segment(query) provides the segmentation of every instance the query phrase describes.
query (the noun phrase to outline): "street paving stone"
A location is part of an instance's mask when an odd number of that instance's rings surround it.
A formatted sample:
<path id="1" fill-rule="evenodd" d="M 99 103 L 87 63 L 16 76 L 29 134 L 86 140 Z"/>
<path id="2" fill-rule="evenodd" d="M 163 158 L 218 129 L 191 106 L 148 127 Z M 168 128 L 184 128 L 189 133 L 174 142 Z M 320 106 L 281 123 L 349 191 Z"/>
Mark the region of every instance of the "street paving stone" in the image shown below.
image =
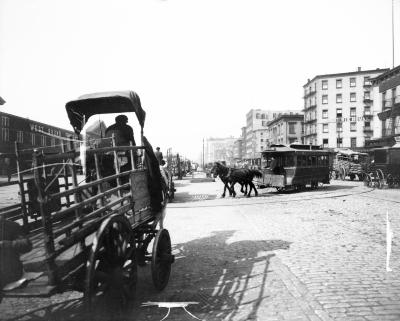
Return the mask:
<path id="1" fill-rule="evenodd" d="M 169 285 L 163 292 L 157 292 L 152 288 L 149 267 L 139 268 L 139 285 L 136 302 L 131 315 L 127 316 L 126 320 L 161 320 L 168 310 L 155 307 L 141 307 L 141 303 L 148 301 L 194 301 L 200 303 L 188 306 L 188 310 L 201 320 L 291 320 L 323 321 L 336 320 L 400 320 L 400 218 L 398 214 L 400 190 L 372 190 L 357 182 L 334 181 L 332 185 L 316 191 L 278 194 L 269 190 L 261 190 L 258 198 L 237 197 L 221 199 L 222 186 L 220 182 L 191 184 L 187 180 L 177 181 L 176 202 L 169 205 L 165 226 L 169 229 L 176 257 Z M 8 319 L 30 309 L 81 297 L 77 292 L 67 292 L 48 299 L 5 299 L 0 306 L 0 317 Z M 62 306 L 43 314 L 36 320 L 46 320 L 57 315 L 57 320 L 68 319 L 79 319 L 79 307 L 67 308 Z M 388 212 L 394 235 L 390 265 L 392 272 L 386 272 L 386 212 Z M 173 308 L 167 320 L 194 320 L 184 310 Z"/>

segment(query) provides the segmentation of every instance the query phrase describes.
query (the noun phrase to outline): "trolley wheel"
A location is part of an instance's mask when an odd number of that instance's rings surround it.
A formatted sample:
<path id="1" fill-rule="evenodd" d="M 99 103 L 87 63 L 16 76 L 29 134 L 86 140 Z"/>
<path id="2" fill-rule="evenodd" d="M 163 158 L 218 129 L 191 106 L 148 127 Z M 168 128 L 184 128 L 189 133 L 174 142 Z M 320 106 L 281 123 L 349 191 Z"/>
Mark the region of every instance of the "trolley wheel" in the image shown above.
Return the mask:
<path id="1" fill-rule="evenodd" d="M 156 289 L 160 291 L 164 289 L 168 283 L 170 275 L 171 269 L 171 265 L 174 261 L 174 257 L 171 253 L 171 243 L 170 236 L 168 230 L 164 229 L 160 229 L 157 233 L 154 240 L 153 247 L 151 266 L 152 277 L 153 283 Z"/>
<path id="2" fill-rule="evenodd" d="M 128 220 L 120 214 L 116 214 L 103 221 L 95 236 L 87 265 L 87 269 L 85 282 L 84 299 L 86 306 L 88 312 L 105 313 L 120 313 L 127 309 L 134 297 L 137 281 L 137 264 L 135 254 L 135 240 L 133 231 Z"/>
<path id="3" fill-rule="evenodd" d="M 390 174 L 389 175 L 388 173 L 387 178 L 386 180 L 389 188 L 393 188 L 395 185 L 395 181 L 394 177 Z"/>

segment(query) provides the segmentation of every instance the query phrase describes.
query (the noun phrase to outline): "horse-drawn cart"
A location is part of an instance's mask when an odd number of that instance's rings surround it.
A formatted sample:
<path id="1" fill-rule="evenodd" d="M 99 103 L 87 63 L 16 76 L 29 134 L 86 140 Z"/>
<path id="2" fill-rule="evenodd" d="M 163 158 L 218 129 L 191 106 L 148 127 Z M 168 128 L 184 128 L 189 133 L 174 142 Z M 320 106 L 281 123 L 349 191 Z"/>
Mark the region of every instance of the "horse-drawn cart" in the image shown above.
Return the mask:
<path id="1" fill-rule="evenodd" d="M 378 148 L 374 149 L 371 153 L 373 161 L 368 164 L 369 165 L 364 168 L 365 176 L 364 182 L 366 186 L 381 188 L 387 185 L 387 187 L 391 188 L 400 186 L 400 137 L 396 137 L 396 144 L 391 147 L 386 147 Z"/>
<path id="2" fill-rule="evenodd" d="M 333 178 L 338 178 L 344 181 L 347 176 L 353 181 L 357 176 L 360 181 L 364 180 L 364 173 L 363 169 L 365 165 L 369 162 L 369 155 L 366 153 L 356 152 L 348 149 L 346 150 L 341 150 L 337 152 L 336 156 L 333 160 Z"/>
<path id="3" fill-rule="evenodd" d="M 34 246 L 32 251 L 21 257 L 26 272 L 38 272 L 38 278 L 8 291 L 3 291 L 1 295 L 11 297 L 24 297 L 28 296 L 47 297 L 53 294 L 71 290 L 83 292 L 84 302 L 89 311 L 98 310 L 107 306 L 108 311 L 120 310 L 128 306 L 134 296 L 137 280 L 137 266 L 150 261 L 153 283 L 158 290 L 164 289 L 168 282 L 174 257 L 171 253 L 170 235 L 163 225 L 168 194 L 162 187 L 160 170 L 151 146 L 143 135 L 145 113 L 141 106 L 139 98 L 134 92 L 111 92 L 83 96 L 65 105 L 74 131 L 79 135 L 88 118 L 96 114 L 135 112 L 141 127 L 141 146 L 115 146 L 115 142 L 109 147 L 89 149 L 81 141 L 81 149 L 57 154 L 34 153 L 32 173 L 18 172 L 21 206 L 13 206 L 0 210 L 0 215 L 4 218 L 18 222 L 28 234 Z M 131 168 L 121 170 L 121 155 L 128 158 Z M 153 245 L 151 256 L 146 250 L 152 241 Z M 108 167 L 111 158 L 113 167 L 112 173 Z M 81 167 L 86 177 L 79 175 Z M 17 159 L 20 155 L 17 147 Z"/>

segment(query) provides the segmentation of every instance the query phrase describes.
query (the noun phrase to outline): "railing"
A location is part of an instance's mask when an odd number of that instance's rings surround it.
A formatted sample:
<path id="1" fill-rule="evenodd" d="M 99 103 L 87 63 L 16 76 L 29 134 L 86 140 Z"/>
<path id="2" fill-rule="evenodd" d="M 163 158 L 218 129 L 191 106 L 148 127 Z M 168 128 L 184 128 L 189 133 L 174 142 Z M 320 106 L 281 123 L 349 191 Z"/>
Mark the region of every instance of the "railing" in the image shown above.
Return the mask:
<path id="1" fill-rule="evenodd" d="M 372 85 L 373 84 L 369 81 L 365 81 L 363 85 L 363 87 L 371 87 Z"/>
<path id="2" fill-rule="evenodd" d="M 366 132 L 372 132 L 373 130 L 371 126 L 364 126 L 363 131 Z"/>

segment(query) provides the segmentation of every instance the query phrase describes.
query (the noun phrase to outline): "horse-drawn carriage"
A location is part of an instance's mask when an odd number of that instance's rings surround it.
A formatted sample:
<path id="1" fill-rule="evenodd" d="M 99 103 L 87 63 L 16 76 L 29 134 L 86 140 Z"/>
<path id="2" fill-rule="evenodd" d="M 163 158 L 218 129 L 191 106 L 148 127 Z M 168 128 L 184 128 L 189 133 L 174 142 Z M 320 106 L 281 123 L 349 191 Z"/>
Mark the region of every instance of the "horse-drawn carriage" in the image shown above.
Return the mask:
<path id="1" fill-rule="evenodd" d="M 345 180 L 346 177 L 349 177 L 353 181 L 357 176 L 360 181 L 364 180 L 364 168 L 369 161 L 369 155 L 366 153 L 357 152 L 347 149 L 345 150 L 339 150 L 336 155 L 333 161 L 332 177 L 342 179 L 340 180 Z"/>
<path id="2" fill-rule="evenodd" d="M 372 161 L 364 167 L 364 182 L 366 186 L 375 187 L 381 188 L 386 185 L 390 188 L 396 187 L 400 186 L 400 137 L 396 137 L 396 144 L 391 147 L 387 147 L 377 148 L 372 151 L 371 154 Z"/>
<path id="3" fill-rule="evenodd" d="M 76 290 L 82 292 L 87 311 L 98 312 L 121 310 L 127 307 L 134 296 L 137 280 L 137 266 L 151 262 L 151 269 L 154 286 L 159 290 L 164 289 L 168 282 L 174 257 L 171 253 L 170 235 L 163 225 L 167 201 L 167 191 L 162 188 L 160 169 L 152 147 L 143 135 L 145 112 L 141 106 L 139 98 L 134 92 L 110 92 L 83 96 L 66 104 L 67 114 L 76 133 L 80 134 L 85 122 L 94 114 L 135 112 L 141 128 L 141 146 L 116 146 L 114 138 L 112 146 L 87 150 L 82 142 L 80 151 L 74 150 L 57 154 L 34 153 L 32 173 L 18 172 L 21 204 L 7 207 L 0 210 L 2 218 L 20 223 L 34 245 L 33 250 L 21 257 L 26 272 L 37 272 L 37 278 L 28 282 L 21 281 L 23 286 L 12 288 L 8 291 L 0 291 L 0 297 L 46 297 L 69 290 Z M 127 157 L 131 167 L 121 171 L 121 159 Z M 86 163 L 89 180 L 77 173 Z M 20 154 L 16 143 L 17 165 Z M 153 242 L 151 255 L 146 251 Z M 112 167 L 111 174 L 108 167 L 110 158 Z"/>

